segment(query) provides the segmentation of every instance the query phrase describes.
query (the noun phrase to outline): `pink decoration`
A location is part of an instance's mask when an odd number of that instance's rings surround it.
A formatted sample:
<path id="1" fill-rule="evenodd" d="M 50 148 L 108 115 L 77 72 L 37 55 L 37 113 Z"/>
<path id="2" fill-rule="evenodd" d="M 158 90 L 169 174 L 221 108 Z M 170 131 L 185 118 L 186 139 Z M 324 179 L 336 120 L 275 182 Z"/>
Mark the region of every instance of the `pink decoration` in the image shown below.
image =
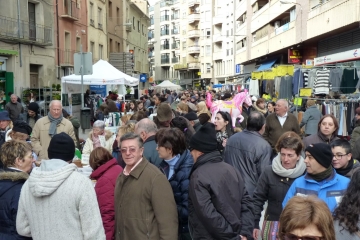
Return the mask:
<path id="1" fill-rule="evenodd" d="M 231 116 L 232 122 L 233 127 L 235 127 L 236 119 L 238 118 L 241 120 L 238 122 L 242 122 L 245 118 L 241 115 L 242 111 L 242 105 L 244 102 L 249 106 L 253 105 L 252 104 L 251 98 L 246 89 L 243 92 L 236 94 L 232 100 L 231 101 L 227 101 L 219 100 L 212 102 L 212 98 L 211 93 L 207 92 L 206 103 L 207 107 L 210 108 L 210 111 L 212 114 L 211 122 L 214 123 L 217 112 L 220 111 L 228 112 Z"/>

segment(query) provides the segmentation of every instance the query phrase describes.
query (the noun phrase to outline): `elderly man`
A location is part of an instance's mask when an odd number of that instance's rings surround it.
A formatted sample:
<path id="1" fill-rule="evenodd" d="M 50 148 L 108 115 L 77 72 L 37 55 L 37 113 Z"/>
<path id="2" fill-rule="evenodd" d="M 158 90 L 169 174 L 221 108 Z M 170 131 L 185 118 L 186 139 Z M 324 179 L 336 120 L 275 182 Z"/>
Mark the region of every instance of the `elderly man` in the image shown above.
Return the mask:
<path id="1" fill-rule="evenodd" d="M 202 125 L 201 124 L 196 113 L 194 112 L 190 112 L 186 114 L 185 113 L 184 117 L 189 120 L 190 123 L 193 127 L 196 132 L 200 129 Z"/>
<path id="2" fill-rule="evenodd" d="M 14 94 L 12 94 L 10 98 L 10 102 L 8 102 L 5 106 L 5 110 L 9 113 L 11 121 L 13 121 L 13 122 L 18 119 L 21 113 L 24 113 L 24 110 L 22 104 L 17 101 L 18 97 Z"/>
<path id="3" fill-rule="evenodd" d="M 263 136 L 269 143 L 274 150 L 274 148 L 280 136 L 284 133 L 288 131 L 293 131 L 298 134 L 300 134 L 300 129 L 299 124 L 296 117 L 292 114 L 288 112 L 288 102 L 284 99 L 279 99 L 276 103 L 275 112 L 267 116 L 266 120 L 266 124 L 265 131 Z"/>
<path id="4" fill-rule="evenodd" d="M 72 123 L 64 117 L 63 119 L 62 110 L 62 106 L 61 102 L 57 100 L 52 100 L 49 106 L 50 111 L 49 111 L 48 115 L 38 120 L 35 124 L 32 133 L 31 139 L 31 143 L 34 152 L 38 155 L 40 160 L 45 159 L 49 159 L 48 156 L 47 151 L 51 138 L 56 134 L 63 132 L 69 135 L 74 141 L 76 146 L 76 139 Z"/>
<path id="5" fill-rule="evenodd" d="M 127 133 L 120 138 L 120 150 L 124 161 L 126 165 L 122 174 L 118 177 L 115 188 L 115 240 L 126 239 L 164 239 L 173 240 L 178 239 L 178 222 L 177 209 L 170 184 L 165 175 L 155 166 L 149 163 L 143 156 L 143 142 L 139 135 L 132 133 Z"/>
<path id="6" fill-rule="evenodd" d="M 157 132 L 157 127 L 155 123 L 146 117 L 145 119 L 140 120 L 135 126 L 135 134 L 138 134 L 142 139 L 144 143 L 143 146 L 144 146 L 144 150 L 143 155 L 149 162 L 158 167 L 159 167 L 161 163 L 164 160 L 160 159 L 157 149 L 156 151 L 157 145 L 155 141 L 155 135 Z"/>

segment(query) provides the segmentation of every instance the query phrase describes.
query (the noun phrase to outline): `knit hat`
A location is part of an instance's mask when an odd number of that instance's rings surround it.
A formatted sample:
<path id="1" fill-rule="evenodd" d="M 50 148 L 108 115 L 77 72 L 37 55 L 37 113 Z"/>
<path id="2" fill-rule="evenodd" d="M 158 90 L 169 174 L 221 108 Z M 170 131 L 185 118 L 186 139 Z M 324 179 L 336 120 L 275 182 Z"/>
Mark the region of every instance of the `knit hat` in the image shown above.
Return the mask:
<path id="1" fill-rule="evenodd" d="M 173 113 L 170 106 L 166 103 L 160 103 L 157 109 L 157 116 L 156 114 L 157 119 L 161 122 L 164 122 L 172 120 L 173 116 Z"/>
<path id="2" fill-rule="evenodd" d="M 12 131 L 17 132 L 23 133 L 29 135 L 31 134 L 32 130 L 32 129 L 26 122 L 22 121 L 15 121 L 14 125 L 13 126 Z"/>
<path id="3" fill-rule="evenodd" d="M 39 105 L 35 102 L 31 102 L 28 106 L 28 110 L 30 110 L 36 113 L 38 113 Z"/>
<path id="4" fill-rule="evenodd" d="M 190 149 L 194 149 L 199 151 L 203 153 L 208 153 L 213 152 L 217 150 L 217 141 L 216 136 L 215 125 L 211 123 L 207 122 L 191 137 L 189 145 Z"/>
<path id="5" fill-rule="evenodd" d="M 197 114 L 194 112 L 190 112 L 184 115 L 184 117 L 190 121 L 192 121 L 198 119 Z"/>
<path id="6" fill-rule="evenodd" d="M 63 132 L 60 133 L 55 135 L 54 135 L 51 140 L 48 149 L 48 153 L 49 159 L 60 159 L 65 161 L 69 161 L 73 159 L 75 154 L 75 144 L 73 139 L 67 134 Z"/>
<path id="7" fill-rule="evenodd" d="M 312 144 L 308 146 L 305 150 L 305 152 L 309 152 L 319 164 L 326 168 L 329 168 L 332 162 L 333 156 L 333 154 L 330 145 L 323 143 L 315 143 L 317 144 Z"/>

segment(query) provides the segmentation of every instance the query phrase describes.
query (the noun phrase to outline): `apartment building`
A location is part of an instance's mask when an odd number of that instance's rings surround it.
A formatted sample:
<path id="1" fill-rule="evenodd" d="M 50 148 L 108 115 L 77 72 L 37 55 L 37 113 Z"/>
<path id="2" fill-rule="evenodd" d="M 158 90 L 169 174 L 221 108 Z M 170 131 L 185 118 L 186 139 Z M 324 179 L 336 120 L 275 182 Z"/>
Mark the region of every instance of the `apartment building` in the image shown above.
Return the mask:
<path id="1" fill-rule="evenodd" d="M 57 0 L 54 6 L 56 33 L 55 31 L 56 39 L 56 63 L 57 79 L 60 80 L 62 76 L 65 76 L 73 74 L 74 66 L 74 54 L 80 51 L 81 45 L 85 53 L 87 50 L 87 39 L 88 35 L 87 22 L 87 5 L 86 1 L 74 0 Z"/>
<path id="2" fill-rule="evenodd" d="M 10 72 L 13 77 L 15 89 L 10 89 L 20 96 L 21 87 L 37 87 L 48 86 L 55 82 L 56 78 L 56 72 L 54 67 L 55 63 L 54 30 L 53 1 L 49 0 L 27 1 L 28 0 L 16 1 L 10 1 L 0 0 L 0 72 L 5 71 Z M 0 77 L 1 80 L 0 89 L 5 92 L 3 79 Z"/>
<path id="3" fill-rule="evenodd" d="M 298 50 L 299 60 L 296 64 L 305 64 L 312 65 L 317 60 L 323 63 L 333 64 L 337 62 L 353 61 L 359 58 L 356 49 L 360 47 L 360 32 L 359 28 L 360 12 L 360 0 L 329 0 L 325 1 L 317 0 L 302 1 L 268 0 L 254 0 L 250 1 L 242 0 L 235 0 L 235 17 L 236 23 L 235 32 L 236 36 L 235 45 L 236 52 L 235 65 L 238 64 L 242 65 L 241 72 L 245 74 L 257 69 L 258 65 L 265 64 L 271 65 L 276 64 L 294 64 L 289 56 L 290 50 Z"/>

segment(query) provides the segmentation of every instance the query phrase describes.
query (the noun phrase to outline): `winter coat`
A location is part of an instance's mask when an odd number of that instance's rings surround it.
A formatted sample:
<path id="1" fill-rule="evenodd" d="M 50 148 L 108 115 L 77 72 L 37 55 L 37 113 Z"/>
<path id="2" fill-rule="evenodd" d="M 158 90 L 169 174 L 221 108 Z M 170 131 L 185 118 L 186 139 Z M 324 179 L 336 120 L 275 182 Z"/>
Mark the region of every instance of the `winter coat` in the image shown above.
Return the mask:
<path id="1" fill-rule="evenodd" d="M 254 220 L 252 210 L 252 203 L 250 197 L 247 192 L 240 172 L 228 164 L 222 161 L 221 154 L 217 151 L 205 154 L 199 157 L 195 163 L 190 174 L 189 199 L 189 226 L 191 235 L 193 240 L 198 240 L 202 239 L 211 240 L 219 239 L 224 240 L 238 240 L 240 234 L 247 237 L 249 239 L 252 235 Z"/>
<path id="2" fill-rule="evenodd" d="M 237 120 L 235 124 L 237 126 L 235 127 L 239 127 L 243 130 L 245 130 L 247 126 L 247 120 L 251 112 L 257 111 L 251 106 L 247 109 L 243 106 L 242 108 L 242 112 L 241 114 L 244 118 L 242 122 L 240 124 Z"/>
<path id="3" fill-rule="evenodd" d="M 267 166 L 258 181 L 257 186 L 254 192 L 253 199 L 254 206 L 255 228 L 260 229 L 259 223 L 264 203 L 268 200 L 268 205 L 264 219 L 270 221 L 279 221 L 280 215 L 282 211 L 282 202 L 288 190 L 293 182 L 294 182 L 295 178 L 288 178 L 282 177 L 278 175 L 273 171 L 272 166 Z"/>
<path id="4" fill-rule="evenodd" d="M 189 178 L 191 169 L 194 163 L 194 161 L 191 155 L 189 150 L 185 150 L 183 154 L 181 154 L 180 158 L 174 167 L 174 173 L 169 179 L 169 166 L 166 161 L 162 161 L 159 167 L 162 172 L 166 175 L 169 180 L 170 184 L 172 188 L 175 200 L 177 206 L 179 223 L 179 232 L 184 233 L 188 232 L 188 200 Z"/>
<path id="5" fill-rule="evenodd" d="M 126 176 L 123 172 L 117 179 L 115 190 L 115 239 L 118 240 L 158 240 L 162 239 L 167 240 L 176 240 L 178 235 L 178 221 L 177 210 L 172 190 L 169 182 L 161 171 L 147 160 L 143 158 L 139 164 Z"/>
<path id="6" fill-rule="evenodd" d="M 193 127 L 196 132 L 203 126 L 199 123 L 201 122 L 197 122 Z"/>
<path id="7" fill-rule="evenodd" d="M 288 201 L 294 196 L 298 196 L 315 195 L 326 203 L 332 213 L 340 202 L 347 188 L 350 181 L 349 179 L 336 173 L 334 168 L 331 176 L 323 181 L 319 182 L 314 180 L 307 174 L 296 179 L 291 186 L 286 195 L 281 206 L 285 207 Z"/>
<path id="8" fill-rule="evenodd" d="M 302 120 L 300 124 L 300 128 L 302 128 L 305 124 L 305 134 L 307 135 L 316 134 L 318 130 L 318 124 L 322 116 L 321 112 L 318 109 L 315 105 L 311 106 L 305 111 Z"/>
<path id="9" fill-rule="evenodd" d="M 351 148 L 354 149 L 357 145 L 355 144 L 356 140 L 360 138 L 360 121 L 355 123 L 355 127 L 352 132 L 350 141 L 349 141 L 351 145 Z"/>
<path id="10" fill-rule="evenodd" d="M 62 160 L 56 159 L 52 159 L 47 161 L 42 161 L 41 166 L 33 169 L 28 180 L 25 183 L 21 191 L 16 226 L 18 233 L 23 236 L 31 236 L 37 240 L 62 240 L 66 239 L 87 240 L 105 240 L 105 235 L 95 191 L 91 180 L 78 172 L 75 164 L 69 164 Z"/>
<path id="11" fill-rule="evenodd" d="M 345 227 L 344 229 L 345 224 L 339 225 L 339 220 L 334 220 L 334 227 L 336 240 L 360 240 L 360 236 L 355 233 L 351 234 L 350 233 Z M 360 224 L 359 223 L 357 224 L 358 228 L 360 228 Z"/>
<path id="12" fill-rule="evenodd" d="M 75 136 L 77 143 L 76 147 L 79 149 L 80 149 L 79 134 L 80 122 L 77 117 L 71 116 L 68 120 L 72 123 L 75 135 Z"/>
<path id="13" fill-rule="evenodd" d="M 112 153 L 113 149 L 113 143 L 115 140 L 115 136 L 111 131 L 107 130 L 105 130 L 105 136 L 101 135 L 99 135 L 100 142 L 102 147 L 103 147 L 109 151 L 109 153 Z M 94 148 L 93 147 L 93 142 L 92 137 L 93 131 L 90 131 L 88 137 L 88 138 L 85 143 L 82 152 L 84 154 L 91 154 Z"/>
<path id="14" fill-rule="evenodd" d="M 247 190 L 250 196 L 252 196 L 258 182 L 258 180 L 261 174 L 267 166 L 271 165 L 271 161 L 272 149 L 268 142 L 257 132 L 253 131 L 244 130 L 243 132 L 237 133 L 228 139 L 224 155 L 224 161 L 239 170 L 244 181 Z"/>
<path id="15" fill-rule="evenodd" d="M 310 144 L 323 143 L 330 144 L 334 141 L 338 139 L 339 139 L 335 134 L 329 139 L 324 136 L 319 130 L 317 133 L 306 137 L 303 139 L 304 149 L 306 149 Z"/>
<path id="16" fill-rule="evenodd" d="M 90 176 L 91 179 L 97 180 L 95 187 L 95 191 L 96 193 L 101 215 L 106 236 L 106 240 L 111 240 L 115 239 L 115 219 L 114 196 L 114 192 L 117 178 L 121 173 L 124 169 L 118 165 L 116 159 L 111 159 L 111 160 L 102 165 L 95 170 Z"/>
<path id="17" fill-rule="evenodd" d="M 46 116 L 41 118 L 36 122 L 31 135 L 31 144 L 34 152 L 38 155 L 40 160 L 45 159 L 49 159 L 48 156 L 48 149 L 51 138 L 49 134 L 49 130 L 51 123 L 48 117 L 49 116 Z M 67 134 L 74 140 L 75 146 L 77 145 L 76 139 L 72 123 L 68 120 L 64 117 L 61 122 L 57 126 L 56 134 L 63 132 Z"/>
<path id="18" fill-rule="evenodd" d="M 16 218 L 18 210 L 18 204 L 20 196 L 20 192 L 22 187 L 24 183 L 27 179 L 29 175 L 27 173 L 14 170 L 10 169 L 5 169 L 4 171 L 0 171 L 0 239 L 9 240 L 19 240 L 32 239 L 30 238 L 21 236 L 17 233 L 16 228 Z"/>
<path id="19" fill-rule="evenodd" d="M 151 163 L 157 167 L 159 167 L 163 160 L 160 158 L 158 153 L 156 150 L 157 145 L 155 141 L 155 135 L 148 137 L 144 142 L 143 146 L 144 148 L 143 156 Z"/>
<path id="20" fill-rule="evenodd" d="M 24 121 L 29 124 L 29 121 L 31 117 L 29 116 L 27 112 L 25 112 L 22 116 L 23 121 Z M 35 118 L 34 116 L 35 124 L 41 117 L 41 115 L 36 113 Z"/>

